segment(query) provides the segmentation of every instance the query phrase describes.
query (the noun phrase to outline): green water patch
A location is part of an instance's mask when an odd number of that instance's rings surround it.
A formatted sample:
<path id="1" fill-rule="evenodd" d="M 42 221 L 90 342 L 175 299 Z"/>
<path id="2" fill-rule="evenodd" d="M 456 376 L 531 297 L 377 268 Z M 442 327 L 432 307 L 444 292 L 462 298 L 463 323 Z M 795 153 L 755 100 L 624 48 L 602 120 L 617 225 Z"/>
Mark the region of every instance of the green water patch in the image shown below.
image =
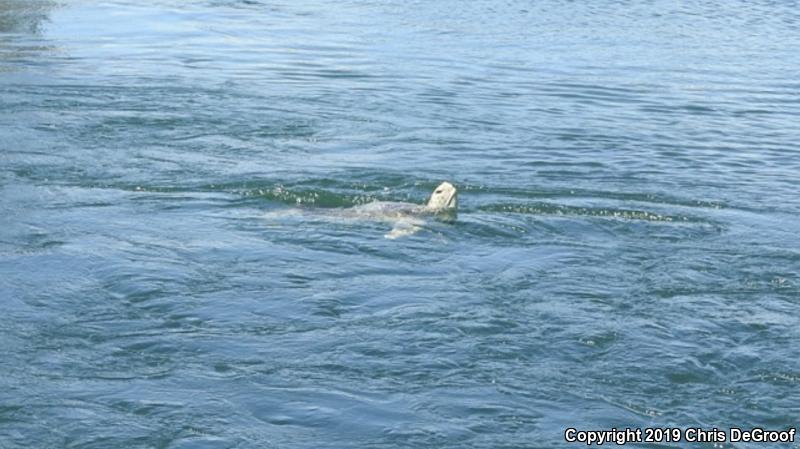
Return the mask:
<path id="1" fill-rule="evenodd" d="M 257 182 L 241 184 L 237 187 L 229 186 L 231 191 L 245 198 L 254 198 L 287 204 L 331 208 L 345 208 L 369 203 L 375 201 L 398 201 L 424 203 L 439 180 L 429 181 L 410 179 L 406 176 L 392 175 L 359 177 L 357 182 L 352 176 L 342 179 L 326 178 L 284 183 L 266 182 Z M 224 185 L 216 188 L 225 188 Z"/>
<path id="2" fill-rule="evenodd" d="M 266 200 L 292 205 L 314 206 L 328 208 L 336 208 L 351 207 L 356 205 L 368 203 L 377 199 L 375 195 L 368 194 L 354 195 L 346 195 L 324 190 L 316 189 L 289 189 L 280 185 L 271 187 L 256 189 L 244 192 L 244 196 L 255 197 Z"/>

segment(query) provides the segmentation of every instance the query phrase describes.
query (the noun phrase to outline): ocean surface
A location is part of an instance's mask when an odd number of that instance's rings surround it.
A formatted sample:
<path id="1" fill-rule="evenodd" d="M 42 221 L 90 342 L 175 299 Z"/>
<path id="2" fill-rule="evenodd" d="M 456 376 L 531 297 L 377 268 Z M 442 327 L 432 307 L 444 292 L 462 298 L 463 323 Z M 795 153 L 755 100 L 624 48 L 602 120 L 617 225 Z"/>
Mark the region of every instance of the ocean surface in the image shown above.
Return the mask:
<path id="1" fill-rule="evenodd" d="M 92 1 L 0 0 L 0 448 L 529 448 L 586 447 L 564 441 L 564 429 L 762 427 L 782 431 L 798 425 L 800 401 L 800 4 L 790 1 L 313 1 L 222 0 Z M 460 208 L 455 224 L 429 220 L 413 235 L 387 240 L 392 222 L 348 219 L 340 210 L 377 200 L 422 203 L 442 180 L 458 187 Z M 763 448 L 763 443 L 725 443 L 716 447 Z M 682 441 L 657 447 L 700 447 Z"/>

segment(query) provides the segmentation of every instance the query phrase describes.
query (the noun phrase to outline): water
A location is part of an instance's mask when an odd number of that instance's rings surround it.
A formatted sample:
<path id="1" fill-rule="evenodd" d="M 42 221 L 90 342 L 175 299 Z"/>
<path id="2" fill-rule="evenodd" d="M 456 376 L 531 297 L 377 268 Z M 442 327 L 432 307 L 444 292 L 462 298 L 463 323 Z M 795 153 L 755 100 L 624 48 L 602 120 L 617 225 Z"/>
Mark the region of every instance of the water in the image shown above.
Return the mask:
<path id="1" fill-rule="evenodd" d="M 577 447 L 563 442 L 565 428 L 761 426 L 782 431 L 797 424 L 800 380 L 800 200 L 800 81 L 800 13 L 795 2 L 606 2 L 453 2 L 85 1 L 0 1 L 0 408 L 0 448 L 202 448 Z M 378 200 L 422 202 L 443 179 L 459 186 L 461 210 L 456 224 L 431 222 L 411 237 L 387 240 L 388 223 L 326 219 L 326 212 Z"/>

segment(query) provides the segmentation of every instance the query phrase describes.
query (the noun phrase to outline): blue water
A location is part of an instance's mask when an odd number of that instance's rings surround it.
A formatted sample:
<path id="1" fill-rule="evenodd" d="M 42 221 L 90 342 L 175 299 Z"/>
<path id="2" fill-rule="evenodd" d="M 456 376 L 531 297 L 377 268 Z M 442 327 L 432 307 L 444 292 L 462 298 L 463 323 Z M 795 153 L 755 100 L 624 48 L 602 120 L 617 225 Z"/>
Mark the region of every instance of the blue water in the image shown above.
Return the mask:
<path id="1" fill-rule="evenodd" d="M 582 447 L 564 442 L 564 430 L 623 427 L 757 427 L 784 430 L 797 425 L 800 394 L 800 10 L 796 2 L 752 1 L 542 2 L 236 1 L 88 1 L 2 0 L 0 15 L 0 448 L 483 448 Z M 421 202 L 444 179 L 459 187 L 460 212 L 456 223 L 426 222 L 418 233 L 393 240 L 384 238 L 391 223 L 333 218 L 339 210 L 376 200 Z M 697 447 L 681 441 L 659 447 Z M 722 447 L 766 447 L 739 443 Z"/>

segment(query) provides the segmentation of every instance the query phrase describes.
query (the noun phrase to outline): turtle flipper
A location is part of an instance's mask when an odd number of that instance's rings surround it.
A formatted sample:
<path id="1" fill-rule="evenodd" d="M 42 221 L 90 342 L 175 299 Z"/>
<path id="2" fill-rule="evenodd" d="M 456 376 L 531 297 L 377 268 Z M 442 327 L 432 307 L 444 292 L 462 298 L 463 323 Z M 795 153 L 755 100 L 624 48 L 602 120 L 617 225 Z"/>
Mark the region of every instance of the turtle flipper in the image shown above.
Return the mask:
<path id="1" fill-rule="evenodd" d="M 404 220 L 396 222 L 394 226 L 391 231 L 384 235 L 385 238 L 390 239 L 394 239 L 411 235 L 417 232 L 422 229 L 421 226 L 418 226 L 419 222 L 415 221 L 408 221 Z"/>

